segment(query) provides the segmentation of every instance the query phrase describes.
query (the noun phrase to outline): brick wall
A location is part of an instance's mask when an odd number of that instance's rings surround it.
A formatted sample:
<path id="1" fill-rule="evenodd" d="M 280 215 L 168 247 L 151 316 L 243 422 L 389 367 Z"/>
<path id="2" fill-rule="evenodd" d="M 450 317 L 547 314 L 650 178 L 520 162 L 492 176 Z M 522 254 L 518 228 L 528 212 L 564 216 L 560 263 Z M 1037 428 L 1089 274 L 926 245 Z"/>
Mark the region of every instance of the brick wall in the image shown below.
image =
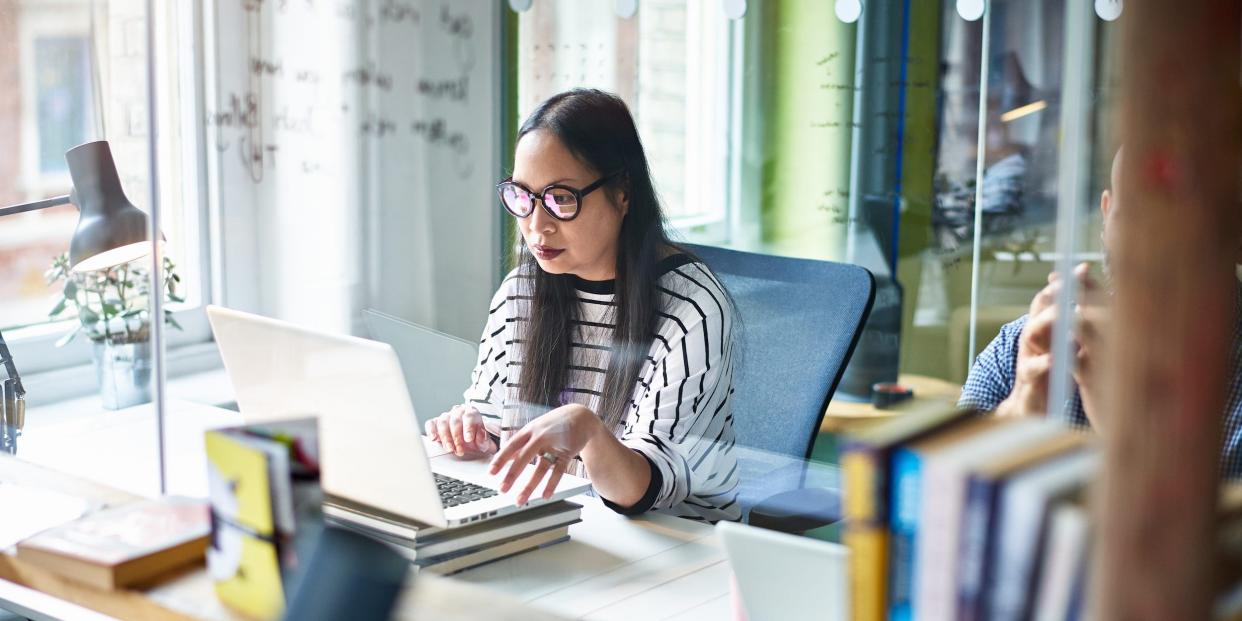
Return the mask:
<path id="1" fill-rule="evenodd" d="M 144 0 L 107 0 L 107 14 L 105 108 L 106 132 L 126 194 L 133 203 L 144 209 L 149 206 L 147 127 L 146 99 L 147 95 L 146 29 Z"/>
<path id="2" fill-rule="evenodd" d="M 686 212 L 685 162 L 687 72 L 686 61 L 687 27 L 686 0 L 643 0 L 638 15 L 638 54 L 637 121 L 657 188 L 668 216 L 676 216 Z"/>
<path id="3" fill-rule="evenodd" d="M 612 0 L 545 0 L 537 3 L 520 17 L 519 66 L 519 113 L 523 119 L 538 102 L 560 91 L 577 86 L 595 87 L 617 93 L 626 101 L 635 116 L 657 187 L 669 216 L 685 213 L 685 161 L 687 0 L 643 0 L 635 17 L 623 20 L 615 16 Z"/>
<path id="4" fill-rule="evenodd" d="M 0 0 L 0 85 L 4 85 L 0 90 L 0 206 L 16 203 L 23 198 L 18 192 L 17 181 L 20 171 L 20 127 L 21 95 L 19 69 L 18 12 L 18 0 Z"/>

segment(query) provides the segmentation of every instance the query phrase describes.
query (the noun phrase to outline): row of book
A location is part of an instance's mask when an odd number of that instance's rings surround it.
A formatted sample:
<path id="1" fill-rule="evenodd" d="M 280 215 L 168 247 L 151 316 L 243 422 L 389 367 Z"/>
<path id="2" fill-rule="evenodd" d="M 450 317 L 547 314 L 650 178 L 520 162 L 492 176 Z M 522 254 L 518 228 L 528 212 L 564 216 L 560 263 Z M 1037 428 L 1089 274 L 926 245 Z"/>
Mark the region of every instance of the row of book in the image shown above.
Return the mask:
<path id="1" fill-rule="evenodd" d="M 941 410 L 912 413 L 846 437 L 842 449 L 845 520 L 842 537 L 851 550 L 851 590 L 854 619 L 862 621 L 927 619 L 988 620 L 1063 620 L 1084 618 L 1088 605 L 1092 529 L 1087 495 L 1102 466 L 1102 454 L 1091 434 L 1048 420 L 1001 418 L 965 410 Z M 1220 552 L 1224 559 L 1219 613 L 1227 617 L 1231 597 L 1242 611 L 1242 591 L 1231 595 L 1225 585 L 1238 585 L 1242 571 L 1228 572 L 1229 559 L 1242 566 L 1242 487 L 1224 486 L 1221 499 Z"/>

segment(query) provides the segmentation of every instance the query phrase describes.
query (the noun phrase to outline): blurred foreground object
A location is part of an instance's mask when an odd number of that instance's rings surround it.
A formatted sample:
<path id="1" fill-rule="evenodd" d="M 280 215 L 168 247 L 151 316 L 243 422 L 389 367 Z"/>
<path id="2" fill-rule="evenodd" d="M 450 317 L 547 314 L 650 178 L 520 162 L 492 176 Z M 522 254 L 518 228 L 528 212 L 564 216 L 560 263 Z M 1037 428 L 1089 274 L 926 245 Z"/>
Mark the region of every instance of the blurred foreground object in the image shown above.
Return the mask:
<path id="1" fill-rule="evenodd" d="M 1093 619 L 1209 619 L 1214 583 L 1214 522 L 1230 338 L 1226 330 L 1233 312 L 1234 254 L 1238 238 L 1239 111 L 1239 26 L 1242 7 L 1234 0 L 1193 0 L 1174 4 L 1134 3 L 1126 11 L 1120 56 L 1127 60 L 1121 97 L 1120 125 L 1126 153 L 1120 181 L 1129 212 L 1117 221 L 1118 243 L 1109 260 L 1115 286 L 1115 343 L 1105 364 L 1104 420 L 1115 421 L 1102 431 L 1107 449 L 1102 491 L 1097 506 L 1100 539 Z"/>

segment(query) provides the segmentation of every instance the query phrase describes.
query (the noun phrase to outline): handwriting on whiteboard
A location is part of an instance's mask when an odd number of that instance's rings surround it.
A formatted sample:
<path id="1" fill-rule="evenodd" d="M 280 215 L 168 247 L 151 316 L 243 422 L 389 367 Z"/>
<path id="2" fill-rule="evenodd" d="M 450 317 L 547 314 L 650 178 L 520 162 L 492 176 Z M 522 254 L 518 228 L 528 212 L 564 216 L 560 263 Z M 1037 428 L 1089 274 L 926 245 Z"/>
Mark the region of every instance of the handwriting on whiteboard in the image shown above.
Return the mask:
<path id="1" fill-rule="evenodd" d="M 467 124 L 453 117 L 453 111 L 464 109 L 471 97 L 471 71 L 475 65 L 475 25 L 470 15 L 456 11 L 454 2 L 395 0 L 236 0 L 245 14 L 245 65 L 228 69 L 247 78 L 222 90 L 204 116 L 209 138 L 221 156 L 237 158 L 253 182 L 262 183 L 269 172 L 315 175 L 331 172 L 317 146 L 351 133 L 365 142 L 405 139 L 440 153 L 460 178 L 467 178 L 474 169 Z M 399 60 L 378 64 L 364 53 L 346 66 L 317 61 L 314 37 L 272 37 L 274 20 L 292 20 L 321 27 L 330 19 L 328 31 L 348 33 L 359 42 L 369 41 L 374 29 L 389 29 L 405 37 L 430 37 L 443 52 L 443 62 L 421 63 L 422 71 L 409 69 Z"/>

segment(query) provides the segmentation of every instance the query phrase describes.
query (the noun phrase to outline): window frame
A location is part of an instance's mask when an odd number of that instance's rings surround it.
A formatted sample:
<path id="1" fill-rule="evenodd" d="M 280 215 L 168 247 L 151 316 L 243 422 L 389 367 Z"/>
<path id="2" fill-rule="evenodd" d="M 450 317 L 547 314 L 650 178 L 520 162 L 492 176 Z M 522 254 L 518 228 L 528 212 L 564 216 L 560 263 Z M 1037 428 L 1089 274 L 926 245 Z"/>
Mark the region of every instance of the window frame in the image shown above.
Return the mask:
<path id="1" fill-rule="evenodd" d="M 89 47 L 91 43 L 90 7 L 67 0 L 38 3 L 25 0 L 15 4 L 14 9 L 22 17 L 18 34 L 19 84 L 21 95 L 21 112 L 20 125 L 23 139 L 19 149 L 20 172 L 18 181 L 20 191 L 28 196 L 47 194 L 45 188 L 62 188 L 71 186 L 71 181 L 67 170 L 59 173 L 42 173 L 40 164 L 41 138 L 38 115 L 38 93 L 35 60 L 35 42 L 42 36 L 86 36 Z M 94 76 L 88 76 L 88 80 L 95 89 Z"/>
<path id="2" fill-rule="evenodd" d="M 686 108 L 684 189 L 698 188 L 696 199 L 720 207 L 692 215 L 670 218 L 668 224 L 679 236 L 695 243 L 710 244 L 727 242 L 731 236 L 730 224 L 733 220 L 734 201 L 730 201 L 733 149 L 737 100 L 733 92 L 737 85 L 732 61 L 741 42 L 735 35 L 738 21 L 722 18 L 719 8 L 705 3 L 686 2 L 687 34 L 686 80 L 688 85 L 685 104 Z"/>

